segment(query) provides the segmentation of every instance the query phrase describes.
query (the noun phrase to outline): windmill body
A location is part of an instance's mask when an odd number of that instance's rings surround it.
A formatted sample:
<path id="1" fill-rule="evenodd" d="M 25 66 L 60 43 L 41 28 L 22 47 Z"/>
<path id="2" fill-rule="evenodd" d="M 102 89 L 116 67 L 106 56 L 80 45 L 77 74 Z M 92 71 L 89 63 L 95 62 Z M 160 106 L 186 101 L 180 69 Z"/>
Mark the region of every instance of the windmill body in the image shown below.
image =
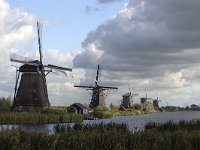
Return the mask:
<path id="1" fill-rule="evenodd" d="M 45 83 L 41 72 L 40 66 L 29 65 L 25 64 L 26 65 L 22 65 L 19 69 L 19 74 L 21 78 L 19 82 L 18 90 L 17 91 L 15 97 L 14 95 L 13 110 L 16 111 L 31 111 L 40 110 L 46 108 L 48 108 L 50 105 L 48 97 L 46 82 Z"/>
<path id="2" fill-rule="evenodd" d="M 93 88 L 92 94 L 92 98 L 90 103 L 90 107 L 93 108 L 98 107 L 96 106 L 101 106 L 105 107 L 106 105 L 105 100 L 105 96 L 104 89 L 103 88 L 99 88 L 97 87 L 98 88 Z"/>
<path id="3" fill-rule="evenodd" d="M 126 108 L 124 109 L 129 109 L 132 105 L 132 95 L 129 91 L 129 93 L 127 93 L 123 95 L 122 96 L 122 102 L 120 106 L 121 107 Z"/>
<path id="4" fill-rule="evenodd" d="M 159 108 L 159 102 L 160 102 L 162 101 L 158 99 L 158 96 L 157 99 L 153 100 L 153 105 L 154 107 Z"/>
<path id="5" fill-rule="evenodd" d="M 120 107 L 121 110 L 126 109 L 130 109 L 133 104 L 132 98 L 134 97 L 132 96 L 137 96 L 140 94 L 132 94 L 130 88 L 129 82 L 128 81 L 129 92 L 126 93 L 122 95 L 122 99 Z"/>
<path id="6" fill-rule="evenodd" d="M 80 86 L 76 85 L 73 87 L 87 88 L 85 89 L 90 90 L 92 91 L 92 95 L 91 93 L 92 97 L 90 103 L 90 107 L 93 108 L 98 107 L 96 106 L 101 106 L 105 107 L 106 105 L 105 101 L 106 97 L 104 90 L 105 91 L 111 89 L 118 89 L 117 87 L 113 87 L 101 86 L 98 85 L 99 74 L 99 70 L 100 68 L 98 64 L 96 79 L 95 84 L 95 86 Z"/>
<path id="7" fill-rule="evenodd" d="M 17 70 L 16 77 L 15 89 L 14 98 L 12 109 L 14 111 L 35 111 L 44 109 L 49 107 L 50 103 L 48 98 L 48 94 L 46 80 L 46 75 L 54 70 L 58 71 L 62 73 L 65 73 L 65 71 L 72 71 L 72 69 L 48 64 L 49 65 L 43 65 L 42 61 L 41 44 L 40 38 L 41 34 L 40 29 L 40 25 L 41 24 L 37 23 L 38 27 L 38 38 L 39 48 L 40 60 L 37 60 L 29 61 L 26 59 L 20 59 L 15 56 L 17 55 L 13 55 L 10 59 L 11 61 L 16 62 L 23 63 L 23 65 Z M 46 73 L 45 75 L 45 71 L 49 71 Z"/>

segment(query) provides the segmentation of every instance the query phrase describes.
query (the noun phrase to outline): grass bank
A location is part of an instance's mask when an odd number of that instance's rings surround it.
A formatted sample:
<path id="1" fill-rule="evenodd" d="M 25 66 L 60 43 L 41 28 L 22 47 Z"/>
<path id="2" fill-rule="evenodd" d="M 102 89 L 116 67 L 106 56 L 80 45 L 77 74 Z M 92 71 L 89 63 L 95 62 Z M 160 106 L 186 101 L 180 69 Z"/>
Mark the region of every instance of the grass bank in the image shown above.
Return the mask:
<path id="1" fill-rule="evenodd" d="M 31 132 L 27 132 L 18 130 L 8 131 L 0 131 L 0 147 L 3 149 L 58 149 L 56 150 L 65 149 L 110 149 L 123 150 L 127 149 L 154 150 L 168 149 L 173 150 L 181 150 L 200 149 L 200 120 L 195 120 L 190 122 L 182 121 L 177 124 L 170 122 L 163 124 L 150 123 L 146 125 L 144 131 L 133 132 L 129 131 L 125 124 L 111 124 L 87 125 L 77 124 L 72 127 L 68 126 L 60 125 L 55 126 L 55 133 L 50 135 L 46 133 Z"/>
<path id="2" fill-rule="evenodd" d="M 158 110 L 154 109 L 153 104 L 148 102 L 147 102 L 143 104 L 134 104 L 130 109 L 120 110 L 118 106 L 115 106 L 111 104 L 110 107 L 99 107 L 92 109 L 88 107 L 90 113 L 86 115 L 79 115 L 66 113 L 66 108 L 63 106 L 58 107 L 54 106 L 52 106 L 48 109 L 38 112 L 11 112 L 9 107 L 13 104 L 12 103 L 11 97 L 1 97 L 0 100 L 0 124 L 39 124 L 54 123 L 75 122 L 73 123 L 82 122 L 84 118 L 85 119 L 92 119 L 96 118 L 101 119 L 106 118 L 110 118 L 114 116 L 138 115 L 141 114 L 152 113 L 161 110 Z"/>
<path id="3" fill-rule="evenodd" d="M 12 112 L 10 111 L 10 107 L 12 104 L 12 102 L 11 97 L 6 97 L 8 98 L 2 97 L 0 99 L 0 124 L 40 124 L 59 123 L 71 123 L 69 122 L 79 123 L 83 121 L 84 116 L 77 114 L 71 114 L 67 113 L 64 106 L 53 106 L 48 109 L 36 112 Z"/>
<path id="4" fill-rule="evenodd" d="M 64 112 L 56 110 L 43 110 L 45 111 L 37 112 L 1 112 L 0 115 L 0 124 L 41 124 L 58 123 L 71 123 L 69 122 L 79 123 L 83 121 L 83 116 L 78 114 L 71 114 Z"/>

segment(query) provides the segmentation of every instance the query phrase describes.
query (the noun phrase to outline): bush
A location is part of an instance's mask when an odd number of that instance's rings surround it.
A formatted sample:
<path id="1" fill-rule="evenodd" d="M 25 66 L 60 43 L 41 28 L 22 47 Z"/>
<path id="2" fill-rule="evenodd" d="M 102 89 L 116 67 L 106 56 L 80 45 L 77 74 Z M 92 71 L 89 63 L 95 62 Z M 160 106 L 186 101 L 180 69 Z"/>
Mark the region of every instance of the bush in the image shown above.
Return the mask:
<path id="1" fill-rule="evenodd" d="M 112 117 L 112 113 L 110 112 L 108 108 L 104 107 L 99 107 L 99 106 L 93 109 L 93 114 L 94 118 L 100 118 L 98 119 L 107 118 L 111 118 Z"/>
<path id="2" fill-rule="evenodd" d="M 11 97 L 6 97 L 8 98 L 3 97 L 1 98 L 0 99 L 0 111 L 3 112 L 10 111 L 10 106 L 11 108 L 12 102 Z"/>
<path id="3" fill-rule="evenodd" d="M 134 104 L 133 106 L 135 110 L 139 110 L 139 111 L 143 112 L 143 105 L 141 104 Z"/>
<path id="4" fill-rule="evenodd" d="M 147 101 L 143 103 L 143 109 L 144 113 L 151 113 L 155 112 L 155 110 L 153 104 L 153 103 Z"/>

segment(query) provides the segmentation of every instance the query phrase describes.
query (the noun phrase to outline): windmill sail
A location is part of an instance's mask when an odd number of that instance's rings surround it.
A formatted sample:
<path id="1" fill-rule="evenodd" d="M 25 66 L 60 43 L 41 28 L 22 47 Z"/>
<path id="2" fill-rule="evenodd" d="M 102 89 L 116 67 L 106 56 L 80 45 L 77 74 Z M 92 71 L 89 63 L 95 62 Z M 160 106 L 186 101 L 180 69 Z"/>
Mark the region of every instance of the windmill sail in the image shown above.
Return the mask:
<path id="1" fill-rule="evenodd" d="M 38 63 L 34 62 L 35 61 L 31 58 L 22 56 L 14 53 L 10 53 L 10 61 L 15 62 L 26 64 L 38 65 Z"/>
<path id="2" fill-rule="evenodd" d="M 37 21 L 37 25 L 38 37 L 38 41 L 39 49 L 40 61 L 41 65 L 42 63 L 42 46 L 41 42 L 42 32 L 41 27 L 42 29 L 42 24 L 38 22 Z"/>
<path id="3" fill-rule="evenodd" d="M 98 83 L 99 73 L 99 70 L 100 68 L 98 64 L 97 71 L 97 72 L 95 84 L 97 87 Z"/>
<path id="4" fill-rule="evenodd" d="M 85 86 L 79 85 L 81 86 L 75 85 L 74 86 L 74 87 L 78 87 L 85 88 L 95 88 L 92 86 Z"/>
<path id="5" fill-rule="evenodd" d="M 68 71 L 72 71 L 72 69 L 71 68 L 67 68 L 54 65 L 48 64 L 48 65 L 44 67 L 47 67 L 53 69 L 61 70 Z"/>

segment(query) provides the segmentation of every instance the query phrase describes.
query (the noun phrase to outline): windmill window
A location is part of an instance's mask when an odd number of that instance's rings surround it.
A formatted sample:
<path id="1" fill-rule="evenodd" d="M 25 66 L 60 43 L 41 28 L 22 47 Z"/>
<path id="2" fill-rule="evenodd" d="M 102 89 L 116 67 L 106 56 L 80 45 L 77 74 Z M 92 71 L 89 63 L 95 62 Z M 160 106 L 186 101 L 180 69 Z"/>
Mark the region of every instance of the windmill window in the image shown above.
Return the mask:
<path id="1" fill-rule="evenodd" d="M 34 88 L 32 92 L 33 94 L 33 98 L 36 102 L 38 99 L 37 98 L 37 94 L 35 89 Z"/>

